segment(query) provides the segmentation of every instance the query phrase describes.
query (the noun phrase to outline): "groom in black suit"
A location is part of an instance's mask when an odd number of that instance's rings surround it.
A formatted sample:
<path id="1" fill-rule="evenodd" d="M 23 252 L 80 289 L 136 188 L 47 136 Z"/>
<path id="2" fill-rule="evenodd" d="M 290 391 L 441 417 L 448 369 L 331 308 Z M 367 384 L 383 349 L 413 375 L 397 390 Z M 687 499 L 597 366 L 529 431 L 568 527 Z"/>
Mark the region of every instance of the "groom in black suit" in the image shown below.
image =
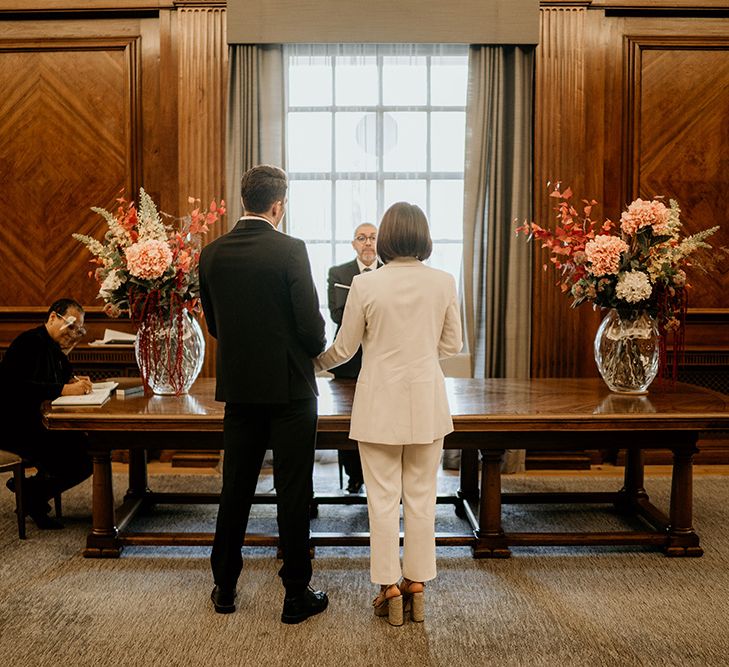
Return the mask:
<path id="1" fill-rule="evenodd" d="M 363 272 L 371 271 L 382 265 L 377 261 L 376 248 L 377 227 L 370 223 L 362 223 L 355 229 L 352 246 L 357 256 L 351 261 L 330 268 L 328 274 L 328 306 L 331 318 L 337 326 L 337 333 L 341 326 L 347 298 L 353 278 Z M 355 450 L 340 450 L 338 454 L 340 463 L 348 476 L 347 491 L 351 493 L 358 493 L 361 489 L 364 481 L 359 451 Z M 361 368 L 362 351 L 360 347 L 355 355 L 347 362 L 330 370 L 336 378 L 357 378 Z"/>
<path id="2" fill-rule="evenodd" d="M 317 417 L 317 391 L 311 359 L 325 349 L 324 325 L 304 243 L 277 231 L 286 209 L 287 175 L 277 167 L 265 165 L 252 168 L 242 176 L 241 193 L 244 214 L 232 230 L 203 248 L 200 259 L 201 299 L 209 333 L 217 339 L 216 378 L 216 400 L 225 402 L 223 485 L 211 560 L 215 584 L 211 597 L 217 613 L 235 612 L 236 584 L 242 568 L 241 548 L 265 450 L 273 449 L 279 538 L 284 561 L 279 573 L 286 591 L 282 616 L 283 623 L 297 623 L 324 610 L 329 602 L 325 593 L 309 588 L 312 571 L 309 543 L 309 517 Z"/>

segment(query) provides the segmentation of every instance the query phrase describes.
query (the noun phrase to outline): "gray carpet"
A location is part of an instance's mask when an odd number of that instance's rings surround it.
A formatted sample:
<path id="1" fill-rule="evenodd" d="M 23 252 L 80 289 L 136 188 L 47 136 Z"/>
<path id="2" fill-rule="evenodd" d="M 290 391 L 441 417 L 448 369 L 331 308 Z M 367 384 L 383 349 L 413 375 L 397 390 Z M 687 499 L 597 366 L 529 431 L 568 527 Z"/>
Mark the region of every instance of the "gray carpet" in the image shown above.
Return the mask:
<path id="1" fill-rule="evenodd" d="M 11 495 L 0 485 L 0 653 L 2 665 L 206 665 L 419 666 L 508 665 L 729 665 L 729 540 L 725 534 L 729 477 L 703 476 L 695 480 L 695 524 L 706 552 L 702 559 L 670 559 L 648 548 L 516 548 L 511 559 L 473 561 L 467 548 L 439 548 L 439 578 L 428 587 L 427 622 L 394 629 L 372 615 L 369 603 L 375 592 L 369 580 L 366 548 L 318 548 L 313 584 L 330 592 L 330 608 L 323 614 L 295 627 L 279 623 L 282 596 L 273 549 L 245 549 L 245 568 L 239 584 L 239 611 L 226 617 L 214 614 L 208 600 L 211 585 L 207 548 L 127 548 L 119 560 L 86 560 L 79 554 L 89 527 L 90 483 L 64 495 L 65 531 L 41 532 L 29 523 L 29 540 L 17 540 Z M 530 530 L 545 525 L 575 531 L 594 521 L 608 529 L 622 524 L 594 507 L 578 513 L 563 507 L 507 506 L 507 529 Z M 172 522 L 178 530 L 212 530 L 215 507 L 160 508 L 157 515 L 135 522 L 135 529 L 149 529 Z M 366 528 L 366 509 L 323 506 L 313 529 Z M 585 482 L 577 477 L 507 477 L 504 490 L 564 489 L 585 490 Z M 220 483 L 216 477 L 165 475 L 151 479 L 153 489 L 213 490 Z M 666 477 L 650 477 L 646 485 L 657 505 L 666 503 L 671 484 Z M 275 518 L 271 507 L 256 507 L 251 529 L 270 529 Z M 463 529 L 449 506 L 438 507 L 438 530 Z M 620 480 L 590 478 L 590 488 L 614 489 Z M 124 492 L 124 478 L 115 475 L 116 494 Z M 324 476 L 323 487 L 333 485 L 332 475 Z M 442 480 L 445 488 L 456 484 L 453 477 Z"/>

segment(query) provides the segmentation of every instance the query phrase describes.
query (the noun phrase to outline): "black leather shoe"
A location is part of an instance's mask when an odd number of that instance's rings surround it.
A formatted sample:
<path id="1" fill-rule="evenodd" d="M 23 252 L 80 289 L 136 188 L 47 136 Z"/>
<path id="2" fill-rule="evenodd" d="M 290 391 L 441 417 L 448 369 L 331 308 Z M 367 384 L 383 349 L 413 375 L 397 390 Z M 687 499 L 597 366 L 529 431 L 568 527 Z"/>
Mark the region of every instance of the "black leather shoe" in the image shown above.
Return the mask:
<path id="1" fill-rule="evenodd" d="M 350 478 L 347 487 L 347 492 L 350 494 L 358 494 L 362 491 L 363 481 L 354 480 Z"/>
<path id="2" fill-rule="evenodd" d="M 222 614 L 233 613 L 236 609 L 235 605 L 236 591 L 233 589 L 225 589 L 216 585 L 212 591 L 210 596 L 216 612 Z"/>
<path id="3" fill-rule="evenodd" d="M 328 598 L 325 592 L 321 591 L 314 591 L 310 586 L 307 589 L 300 593 L 292 595 L 287 595 L 284 600 L 283 612 L 281 618 L 282 622 L 288 624 L 297 624 L 316 614 L 323 612 L 328 607 Z"/>
<path id="4" fill-rule="evenodd" d="M 35 523 L 38 528 L 44 530 L 57 530 L 65 528 L 61 522 L 45 513 L 38 511 L 30 511 L 28 514 Z"/>

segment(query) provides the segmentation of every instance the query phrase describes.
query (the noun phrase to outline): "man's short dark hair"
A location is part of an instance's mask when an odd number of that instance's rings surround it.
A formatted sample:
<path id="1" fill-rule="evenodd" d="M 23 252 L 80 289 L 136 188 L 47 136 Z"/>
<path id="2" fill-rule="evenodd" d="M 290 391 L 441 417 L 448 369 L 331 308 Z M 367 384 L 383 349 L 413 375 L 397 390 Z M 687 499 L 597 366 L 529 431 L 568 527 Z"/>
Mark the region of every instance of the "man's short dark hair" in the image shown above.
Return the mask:
<path id="1" fill-rule="evenodd" d="M 54 312 L 59 315 L 65 315 L 70 308 L 74 308 L 83 314 L 84 310 L 83 307 L 75 300 L 70 298 L 61 298 L 52 303 L 47 312 L 46 320 Z"/>
<path id="2" fill-rule="evenodd" d="M 288 186 L 286 173 L 281 169 L 272 165 L 260 165 L 249 169 L 241 178 L 241 198 L 246 213 L 266 213 L 276 201 L 284 201 Z"/>
<path id="3" fill-rule="evenodd" d="M 381 221 L 377 237 L 377 252 L 382 262 L 387 263 L 395 258 L 404 257 L 413 257 L 422 261 L 430 257 L 432 250 L 432 242 L 427 219 L 423 211 L 416 205 L 405 202 L 398 202 L 389 207 Z"/>

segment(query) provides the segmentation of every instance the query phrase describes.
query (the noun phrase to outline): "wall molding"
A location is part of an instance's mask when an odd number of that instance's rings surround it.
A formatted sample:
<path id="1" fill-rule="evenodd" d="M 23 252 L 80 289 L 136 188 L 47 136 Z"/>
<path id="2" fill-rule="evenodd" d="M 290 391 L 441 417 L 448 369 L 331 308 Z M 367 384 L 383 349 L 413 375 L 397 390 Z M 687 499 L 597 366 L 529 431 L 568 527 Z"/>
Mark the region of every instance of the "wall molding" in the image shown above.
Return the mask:
<path id="1" fill-rule="evenodd" d="M 637 139 L 642 122 L 641 95 L 642 55 L 647 50 L 680 50 L 684 49 L 699 50 L 716 50 L 729 51 L 729 37 L 678 35 L 641 35 L 625 34 L 624 39 L 624 69 L 625 85 L 624 89 L 623 164 L 623 183 L 624 201 L 629 201 L 637 195 L 640 179 L 640 172 L 636 165 L 640 150 L 640 145 Z"/>
<path id="2" fill-rule="evenodd" d="M 199 197 L 206 204 L 214 197 L 219 200 L 225 197 L 225 160 L 228 46 L 226 39 L 226 10 L 211 4 L 181 3 L 174 17 L 179 42 L 178 55 L 178 195 L 181 210 L 187 210 L 187 196 Z M 202 371 L 203 376 L 215 376 L 216 341 L 205 331 L 206 355 Z M 209 242 L 226 231 L 220 222 L 205 236 L 205 242 Z"/>
<path id="3" fill-rule="evenodd" d="M 126 12 L 131 11 L 168 9 L 174 6 L 173 0 L 0 0 L 0 17 L 6 13 L 14 13 L 23 14 L 34 13 L 53 14 L 61 12 L 67 13 L 110 12 Z"/>

